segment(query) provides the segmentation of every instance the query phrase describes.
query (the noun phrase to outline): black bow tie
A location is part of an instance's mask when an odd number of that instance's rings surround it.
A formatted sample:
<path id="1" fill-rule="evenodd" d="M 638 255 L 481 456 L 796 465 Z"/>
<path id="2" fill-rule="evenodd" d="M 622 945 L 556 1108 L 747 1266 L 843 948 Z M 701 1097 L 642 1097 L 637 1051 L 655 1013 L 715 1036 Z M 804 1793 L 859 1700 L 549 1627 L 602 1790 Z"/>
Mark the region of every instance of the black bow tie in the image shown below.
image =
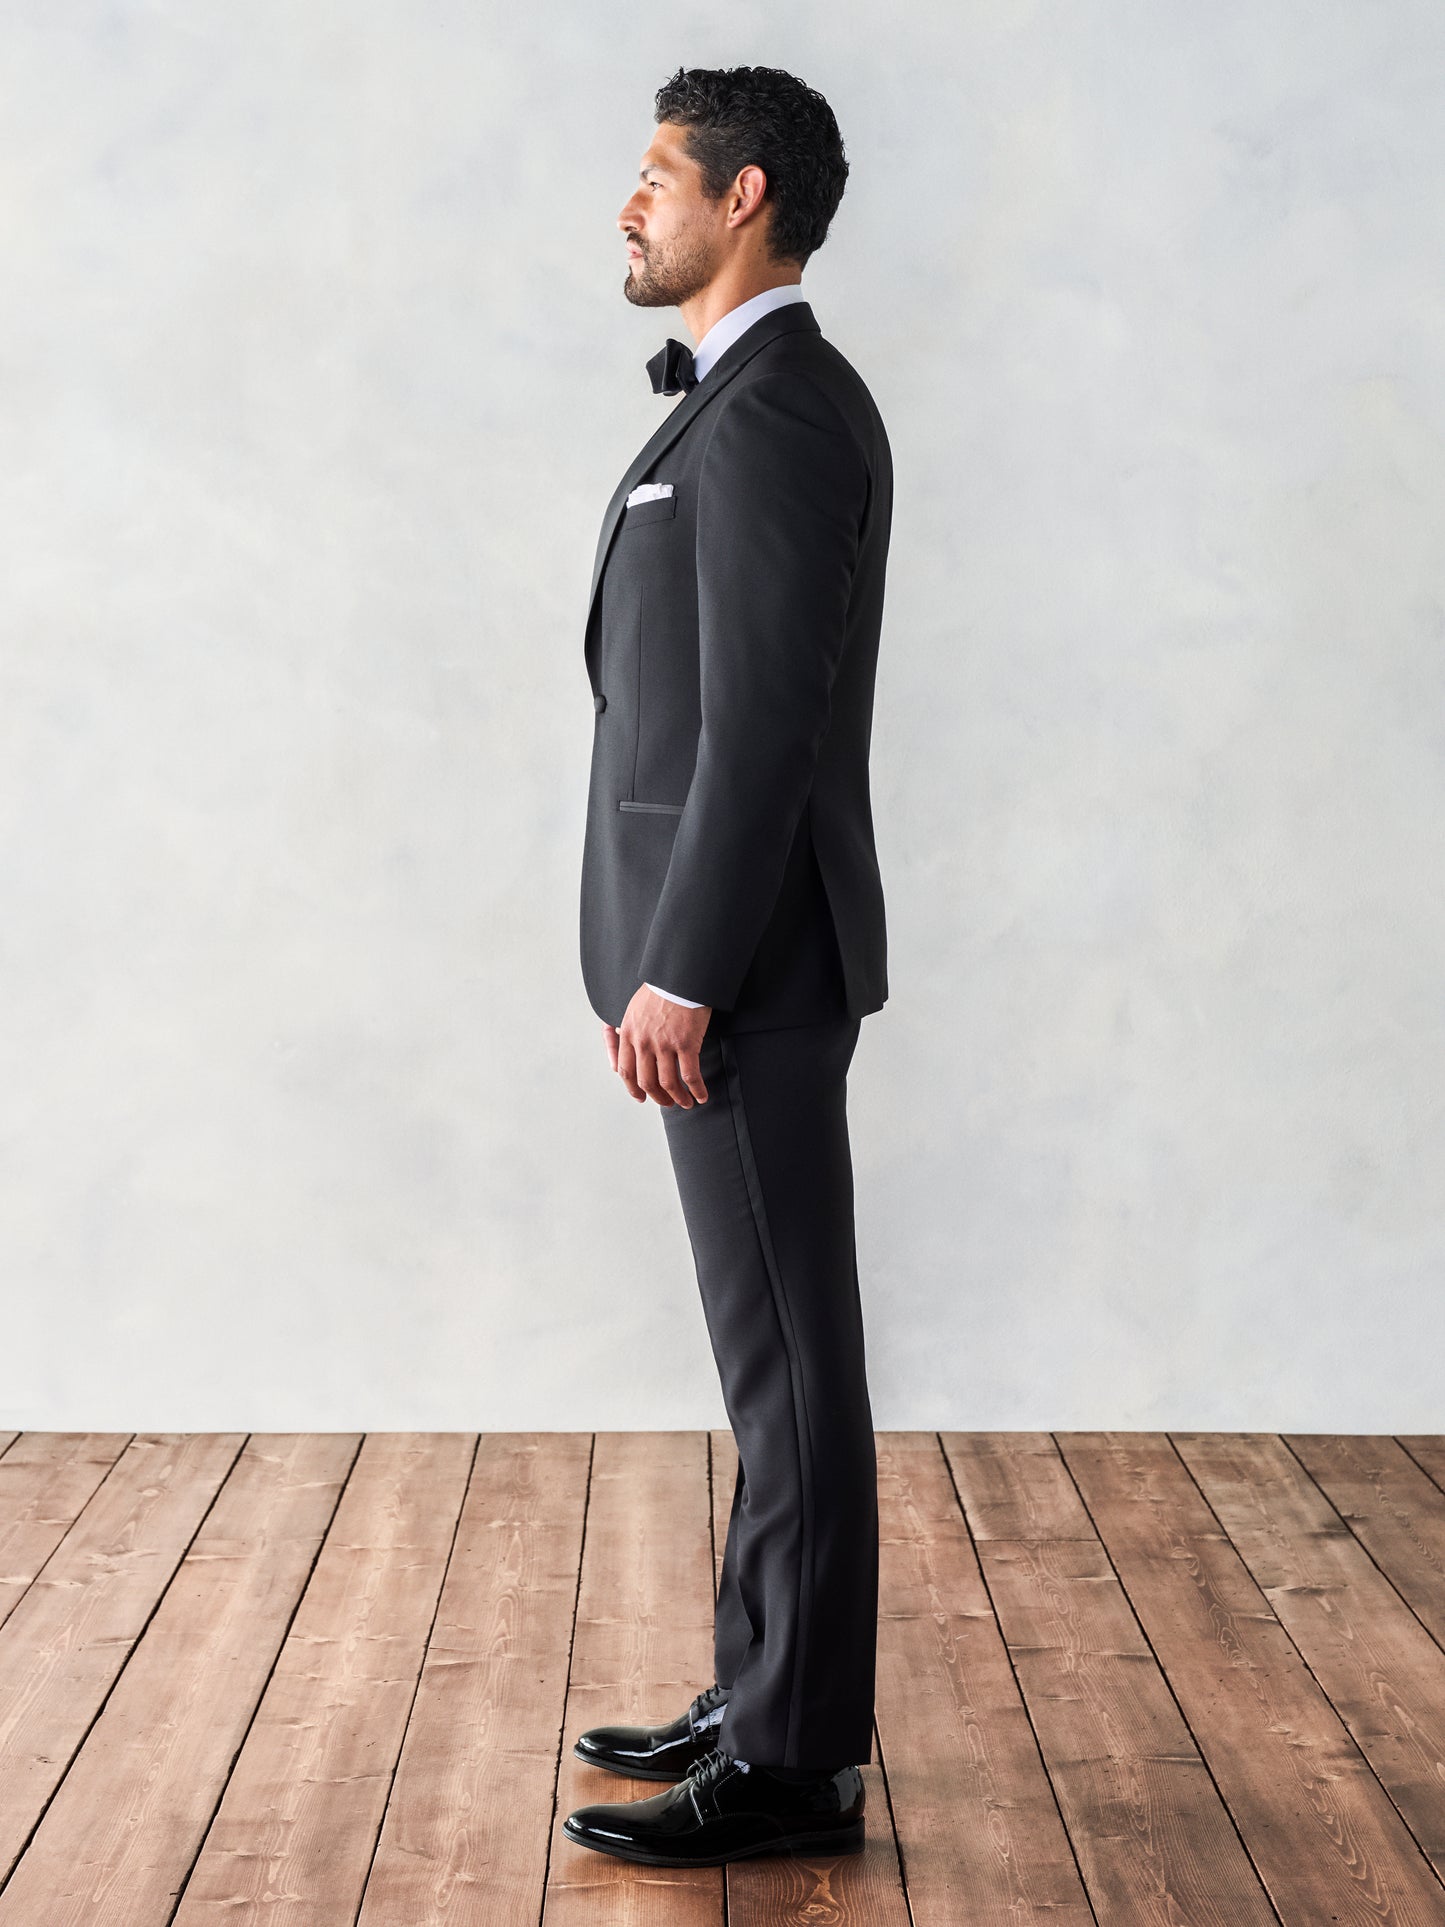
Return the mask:
<path id="1" fill-rule="evenodd" d="M 697 383 L 692 350 L 674 338 L 668 337 L 664 348 L 646 362 L 654 393 L 674 394 L 680 391 L 690 391 Z"/>

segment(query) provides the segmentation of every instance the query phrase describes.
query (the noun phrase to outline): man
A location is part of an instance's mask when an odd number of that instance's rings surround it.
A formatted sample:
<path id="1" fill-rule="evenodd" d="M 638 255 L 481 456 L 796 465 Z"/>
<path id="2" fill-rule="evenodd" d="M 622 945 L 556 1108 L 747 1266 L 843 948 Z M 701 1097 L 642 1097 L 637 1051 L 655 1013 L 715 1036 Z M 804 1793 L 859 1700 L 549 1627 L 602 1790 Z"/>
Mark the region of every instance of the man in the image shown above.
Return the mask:
<path id="1" fill-rule="evenodd" d="M 581 964 L 614 1069 L 634 1099 L 660 1107 L 739 1463 L 715 1615 L 715 1680 L 667 1725 L 598 1727 L 577 1738 L 577 1755 L 617 1774 L 676 1782 L 665 1793 L 573 1811 L 563 1829 L 576 1843 L 649 1864 L 706 1865 L 767 1851 L 852 1852 L 864 1844 L 862 1764 L 871 1754 L 877 1603 L 876 1467 L 855 1253 L 845 1080 L 862 1019 L 887 1000 L 884 908 L 870 813 L 868 755 L 893 488 L 884 424 L 861 378 L 824 336 L 800 285 L 802 265 L 824 240 L 849 171 L 834 116 L 822 96 L 778 69 L 679 70 L 655 96 L 656 131 L 618 224 L 627 238 L 629 301 L 680 310 L 696 350 L 672 338 L 647 364 L 656 391 L 682 397 L 624 474 L 603 518 L 585 634 L 596 720 L 581 882 Z"/>

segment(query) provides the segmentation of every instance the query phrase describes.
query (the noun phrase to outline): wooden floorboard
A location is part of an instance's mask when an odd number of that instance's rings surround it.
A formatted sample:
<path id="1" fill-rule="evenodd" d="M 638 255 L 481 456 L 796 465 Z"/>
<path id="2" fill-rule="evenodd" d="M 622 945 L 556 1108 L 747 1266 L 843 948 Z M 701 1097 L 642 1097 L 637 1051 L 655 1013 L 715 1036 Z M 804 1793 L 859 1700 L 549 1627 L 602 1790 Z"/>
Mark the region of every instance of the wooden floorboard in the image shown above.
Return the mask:
<path id="1" fill-rule="evenodd" d="M 1212 1512 L 1167 1435 L 1130 1433 L 1059 1433 L 1058 1444 L 1115 1570 L 1284 1926 L 1317 1927 L 1333 1919 L 1441 1927 L 1445 1889 Z"/>
<path id="2" fill-rule="evenodd" d="M 1445 1492 L 1445 1437 L 1422 1435 L 1399 1435 L 1397 1442 L 1431 1480 L 1438 1490 Z"/>
<path id="3" fill-rule="evenodd" d="M 737 1462 L 730 1433 L 143 1435 L 0 1432 L 0 1927 L 260 1927 L 1026 1927 L 1445 1927 L 1445 1437 L 1194 1433 L 879 1433 L 880 1603 L 876 1716 L 863 1855 L 749 1861 L 673 1874 L 576 1848 L 560 1832 L 571 1807 L 659 1792 L 582 1765 L 570 1748 L 585 1725 L 672 1719 L 712 1677 L 712 1613 Z"/>
<path id="4" fill-rule="evenodd" d="M 542 1927 L 606 1921 L 610 1927 L 722 1927 L 723 1879 L 720 1867 L 673 1871 L 632 1863 L 577 1845 L 562 1834 L 566 1813 L 587 1804 L 652 1797 L 662 1790 L 656 1783 L 626 1779 L 580 1761 L 571 1750 L 580 1731 L 604 1723 L 661 1723 L 674 1718 L 711 1679 L 713 1591 L 706 1434 L 699 1432 L 599 1433 L 595 1443 Z"/>
<path id="5" fill-rule="evenodd" d="M 1094 1917 L 1000 1630 L 994 1615 L 936 1433 L 879 1434 L 880 1572 L 876 1721 L 914 1927 L 1088 1927 Z"/>
<path id="6" fill-rule="evenodd" d="M 244 1443 L 244 1435 L 155 1435 L 132 1438 L 0 1628 L 0 1880 L 9 1875 L 163 1594 Z"/>
<path id="7" fill-rule="evenodd" d="M 35 1433 L 26 1435 L 0 1434 L 10 1441 L 0 1459 L 0 1627 L 29 1588 L 130 1441 L 131 1434 L 85 1434 Z"/>
<path id="8" fill-rule="evenodd" d="M 1384 1574 L 1438 1643 L 1445 1644 L 1445 1494 L 1396 1440 L 1390 1437 L 1288 1434 L 1285 1441 Z"/>
<path id="9" fill-rule="evenodd" d="M 1277 1919 L 1053 1440 L 1046 1434 L 948 1434 L 943 1440 L 990 1594 L 1086 1886 L 1098 1916 L 1161 1927 L 1269 1927 Z"/>
<path id="10" fill-rule="evenodd" d="M 1439 1876 L 1445 1877 L 1445 1654 L 1282 1440 L 1268 1435 L 1228 1436 L 1189 1433 L 1174 1435 L 1174 1443 L 1241 1558 Z"/>
<path id="11" fill-rule="evenodd" d="M 482 1435 L 358 1927 L 514 1927 L 540 1918 L 561 1737 L 591 1452 L 588 1434 Z"/>
<path id="12" fill-rule="evenodd" d="M 229 1927 L 352 1927 L 362 1898 L 457 1524 L 476 1442 L 475 1434 L 371 1434 L 363 1442 L 310 1580 L 175 1915 L 179 1927 L 226 1922 Z"/>
<path id="13" fill-rule="evenodd" d="M 307 1580 L 360 1440 L 357 1436 L 280 1437 L 252 1435 L 238 1459 L 0 1900 L 0 1927 L 126 1927 L 131 1920 L 166 1920 L 195 1857 Z"/>

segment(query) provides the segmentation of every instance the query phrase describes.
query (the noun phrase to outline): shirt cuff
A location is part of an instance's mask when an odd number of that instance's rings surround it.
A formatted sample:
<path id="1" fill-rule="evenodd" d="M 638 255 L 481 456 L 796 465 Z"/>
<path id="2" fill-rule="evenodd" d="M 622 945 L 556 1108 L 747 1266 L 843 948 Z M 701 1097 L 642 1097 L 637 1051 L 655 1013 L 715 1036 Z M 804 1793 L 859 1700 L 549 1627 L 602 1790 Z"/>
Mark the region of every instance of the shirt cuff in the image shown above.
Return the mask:
<path id="1" fill-rule="evenodd" d="M 693 1008 L 703 1007 L 700 1001 L 677 996 L 653 984 L 645 983 L 644 987 L 654 991 L 658 995 L 676 1003 Z"/>

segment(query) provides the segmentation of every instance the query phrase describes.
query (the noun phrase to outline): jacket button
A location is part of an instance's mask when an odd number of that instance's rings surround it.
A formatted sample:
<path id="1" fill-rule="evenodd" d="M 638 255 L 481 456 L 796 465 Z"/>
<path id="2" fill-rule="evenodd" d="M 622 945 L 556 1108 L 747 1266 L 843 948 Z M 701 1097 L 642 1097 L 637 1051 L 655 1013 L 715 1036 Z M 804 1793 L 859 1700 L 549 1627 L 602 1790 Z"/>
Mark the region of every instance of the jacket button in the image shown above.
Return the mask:
<path id="1" fill-rule="evenodd" d="M 594 710 L 599 713 L 605 709 L 607 701 L 605 694 L 598 693 L 594 695 Z"/>

